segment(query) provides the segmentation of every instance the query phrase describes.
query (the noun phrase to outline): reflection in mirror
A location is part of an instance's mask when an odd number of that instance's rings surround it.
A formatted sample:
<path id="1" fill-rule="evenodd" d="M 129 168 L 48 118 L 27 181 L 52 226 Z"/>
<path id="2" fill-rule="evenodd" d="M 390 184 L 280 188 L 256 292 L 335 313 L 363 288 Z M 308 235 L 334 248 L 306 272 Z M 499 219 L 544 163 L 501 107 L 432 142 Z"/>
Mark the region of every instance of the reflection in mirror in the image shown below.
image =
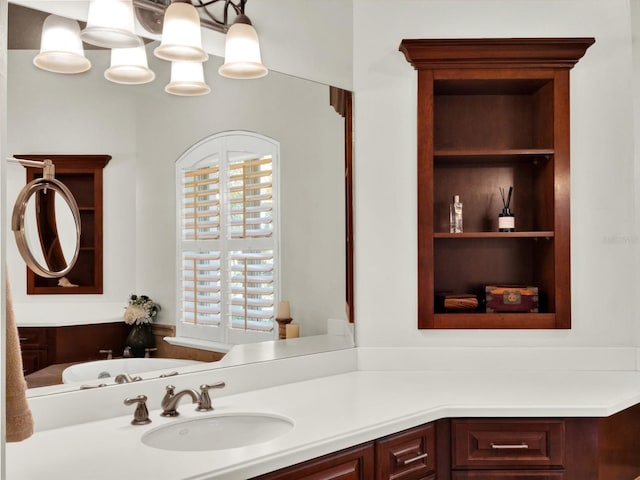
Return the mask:
<path id="1" fill-rule="evenodd" d="M 32 60 L 37 53 L 38 41 L 21 50 L 11 49 L 12 9 L 15 5 L 9 5 L 8 102 L 8 150 L 14 152 L 76 152 L 113 155 L 109 169 L 104 171 L 104 293 L 100 295 L 60 295 L 53 301 L 45 295 L 32 296 L 20 291 L 20 272 L 25 267 L 7 252 L 8 270 L 13 279 L 14 308 L 19 326 L 57 329 L 61 326 L 122 323 L 123 308 L 130 293 L 147 294 L 163 306 L 154 328 L 159 336 L 157 357 L 188 358 L 200 349 L 172 346 L 161 339 L 175 334 L 178 279 L 175 270 L 176 247 L 175 162 L 190 146 L 213 134 L 233 130 L 252 131 L 278 140 L 281 146 L 281 245 L 282 275 L 280 300 L 290 301 L 293 320 L 300 325 L 300 338 L 293 341 L 271 341 L 235 347 L 218 362 L 177 368 L 179 373 L 311 353 L 354 346 L 345 305 L 346 271 L 352 244 L 344 245 L 351 230 L 344 226 L 351 207 L 345 199 L 345 186 L 350 190 L 351 170 L 345 167 L 345 153 L 350 154 L 351 144 L 344 133 L 351 129 L 351 114 L 339 115 L 329 103 L 329 87 L 272 71 L 266 78 L 242 82 L 220 78 L 216 72 L 223 59 L 212 57 L 205 65 L 205 76 L 212 89 L 210 95 L 194 98 L 178 98 L 164 93 L 164 84 L 170 76 L 170 65 L 149 55 L 150 66 L 157 74 L 155 82 L 138 86 L 116 85 L 104 79 L 103 72 L 109 65 L 109 51 L 86 50 L 94 67 L 87 73 L 72 77 L 43 72 L 33 67 Z M 32 388 L 30 396 L 69 390 L 73 385 Z M 24 183 L 24 172 L 10 172 L 7 182 L 10 190 L 18 182 Z M 121 357 L 124 352 L 113 350 L 113 357 Z M 97 349 L 93 359 L 105 358 Z M 38 26 L 20 30 L 38 32 Z M 153 377 L 152 372 L 141 374 L 144 379 Z M 147 44 L 147 51 L 153 51 L 154 42 Z"/>
<path id="2" fill-rule="evenodd" d="M 48 278 L 62 277 L 74 267 L 80 249 L 80 217 L 78 207 L 72 194 L 64 184 L 53 178 L 39 178 L 27 184 L 17 197 L 12 216 L 12 228 L 14 232 L 18 249 L 28 267 L 36 274 Z"/>

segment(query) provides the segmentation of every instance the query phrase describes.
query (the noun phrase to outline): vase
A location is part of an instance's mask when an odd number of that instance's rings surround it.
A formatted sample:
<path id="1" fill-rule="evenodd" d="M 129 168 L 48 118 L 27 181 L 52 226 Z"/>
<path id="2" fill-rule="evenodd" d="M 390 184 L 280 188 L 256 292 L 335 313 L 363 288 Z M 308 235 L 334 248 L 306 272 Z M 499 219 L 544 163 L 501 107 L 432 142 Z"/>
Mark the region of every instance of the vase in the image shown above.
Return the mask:
<path id="1" fill-rule="evenodd" d="M 155 348 L 155 337 L 151 329 L 151 325 L 147 323 L 142 324 L 135 324 L 126 338 L 125 345 L 129 347 L 133 356 L 139 358 L 145 357 L 146 349 Z"/>

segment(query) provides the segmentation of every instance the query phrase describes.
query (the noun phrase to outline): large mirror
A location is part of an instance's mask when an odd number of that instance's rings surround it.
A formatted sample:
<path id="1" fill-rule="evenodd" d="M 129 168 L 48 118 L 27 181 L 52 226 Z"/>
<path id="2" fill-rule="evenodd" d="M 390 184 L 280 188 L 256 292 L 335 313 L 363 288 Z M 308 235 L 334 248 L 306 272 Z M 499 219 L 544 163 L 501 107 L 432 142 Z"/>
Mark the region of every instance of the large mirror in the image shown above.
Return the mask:
<path id="1" fill-rule="evenodd" d="M 7 243 L 7 266 L 12 286 L 14 308 L 18 325 L 56 325 L 63 317 L 68 325 L 120 321 L 130 294 L 147 294 L 163 306 L 157 323 L 176 325 L 176 244 L 175 161 L 194 144 L 211 135 L 229 130 L 254 132 L 275 139 L 280 143 L 281 298 L 290 302 L 292 318 L 300 325 L 301 346 L 305 338 L 328 333 L 329 320 L 348 322 L 350 314 L 346 300 L 353 287 L 346 272 L 349 231 L 346 225 L 351 212 L 344 188 L 350 189 L 351 171 L 345 180 L 345 127 L 347 121 L 330 103 L 330 86 L 274 72 L 261 79 L 248 81 L 226 80 L 215 73 L 223 60 L 212 56 L 205 65 L 205 77 L 212 90 L 209 95 L 189 98 L 170 96 L 163 90 L 170 77 L 170 65 L 152 56 L 154 42 L 147 45 L 149 65 L 157 74 L 154 83 L 129 87 L 108 82 L 102 73 L 109 67 L 109 51 L 97 49 L 84 51 L 92 63 L 92 70 L 80 75 L 58 75 L 36 69 L 31 62 L 37 53 L 41 25 L 46 15 L 10 4 L 9 20 L 7 152 L 32 153 L 109 154 L 113 158 L 104 170 L 104 295 L 33 296 L 25 294 L 25 268 L 14 245 Z M 7 167 L 7 204 L 10 208 L 25 182 L 24 170 L 17 166 Z M 238 355 L 238 363 L 263 358 L 259 351 L 273 348 L 255 345 L 250 354 Z M 29 395 L 37 395 L 69 390 L 69 386 L 36 388 Z M 219 368 L 217 363 L 205 363 L 183 368 Z M 32 38 L 14 43 L 16 30 Z M 291 354 L 305 354 L 306 348 L 291 348 Z"/>

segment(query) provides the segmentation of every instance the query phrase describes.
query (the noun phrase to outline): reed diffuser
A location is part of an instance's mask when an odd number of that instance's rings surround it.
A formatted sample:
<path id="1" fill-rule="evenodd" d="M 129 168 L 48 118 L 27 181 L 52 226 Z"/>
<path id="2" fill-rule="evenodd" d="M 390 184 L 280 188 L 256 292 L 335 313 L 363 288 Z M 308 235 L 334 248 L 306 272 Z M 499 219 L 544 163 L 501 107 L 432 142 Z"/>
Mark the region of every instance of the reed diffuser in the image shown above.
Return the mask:
<path id="1" fill-rule="evenodd" d="M 498 224 L 498 232 L 515 232 L 515 215 L 511 212 L 510 208 L 510 204 L 512 196 L 513 190 L 513 186 L 510 186 L 508 192 L 505 197 L 505 190 L 503 187 L 499 187 L 500 192 L 503 204 L 503 210 L 499 213 Z"/>

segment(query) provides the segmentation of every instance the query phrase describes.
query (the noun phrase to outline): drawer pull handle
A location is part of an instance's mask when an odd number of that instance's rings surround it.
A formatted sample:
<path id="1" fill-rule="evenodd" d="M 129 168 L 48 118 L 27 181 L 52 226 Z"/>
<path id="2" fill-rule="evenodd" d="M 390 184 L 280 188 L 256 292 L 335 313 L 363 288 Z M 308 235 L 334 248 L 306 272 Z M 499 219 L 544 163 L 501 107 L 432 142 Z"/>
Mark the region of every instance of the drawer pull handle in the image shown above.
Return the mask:
<path id="1" fill-rule="evenodd" d="M 498 444 L 490 443 L 491 448 L 494 449 L 528 449 L 529 447 L 528 445 L 524 443 L 518 444 Z"/>
<path id="2" fill-rule="evenodd" d="M 24 342 L 28 340 L 28 337 L 19 337 L 19 341 L 22 342 Z"/>
<path id="3" fill-rule="evenodd" d="M 407 465 L 414 462 L 428 457 L 428 453 L 422 453 L 424 454 L 420 454 L 412 458 L 405 460 L 404 460 L 403 464 L 406 465 Z"/>

